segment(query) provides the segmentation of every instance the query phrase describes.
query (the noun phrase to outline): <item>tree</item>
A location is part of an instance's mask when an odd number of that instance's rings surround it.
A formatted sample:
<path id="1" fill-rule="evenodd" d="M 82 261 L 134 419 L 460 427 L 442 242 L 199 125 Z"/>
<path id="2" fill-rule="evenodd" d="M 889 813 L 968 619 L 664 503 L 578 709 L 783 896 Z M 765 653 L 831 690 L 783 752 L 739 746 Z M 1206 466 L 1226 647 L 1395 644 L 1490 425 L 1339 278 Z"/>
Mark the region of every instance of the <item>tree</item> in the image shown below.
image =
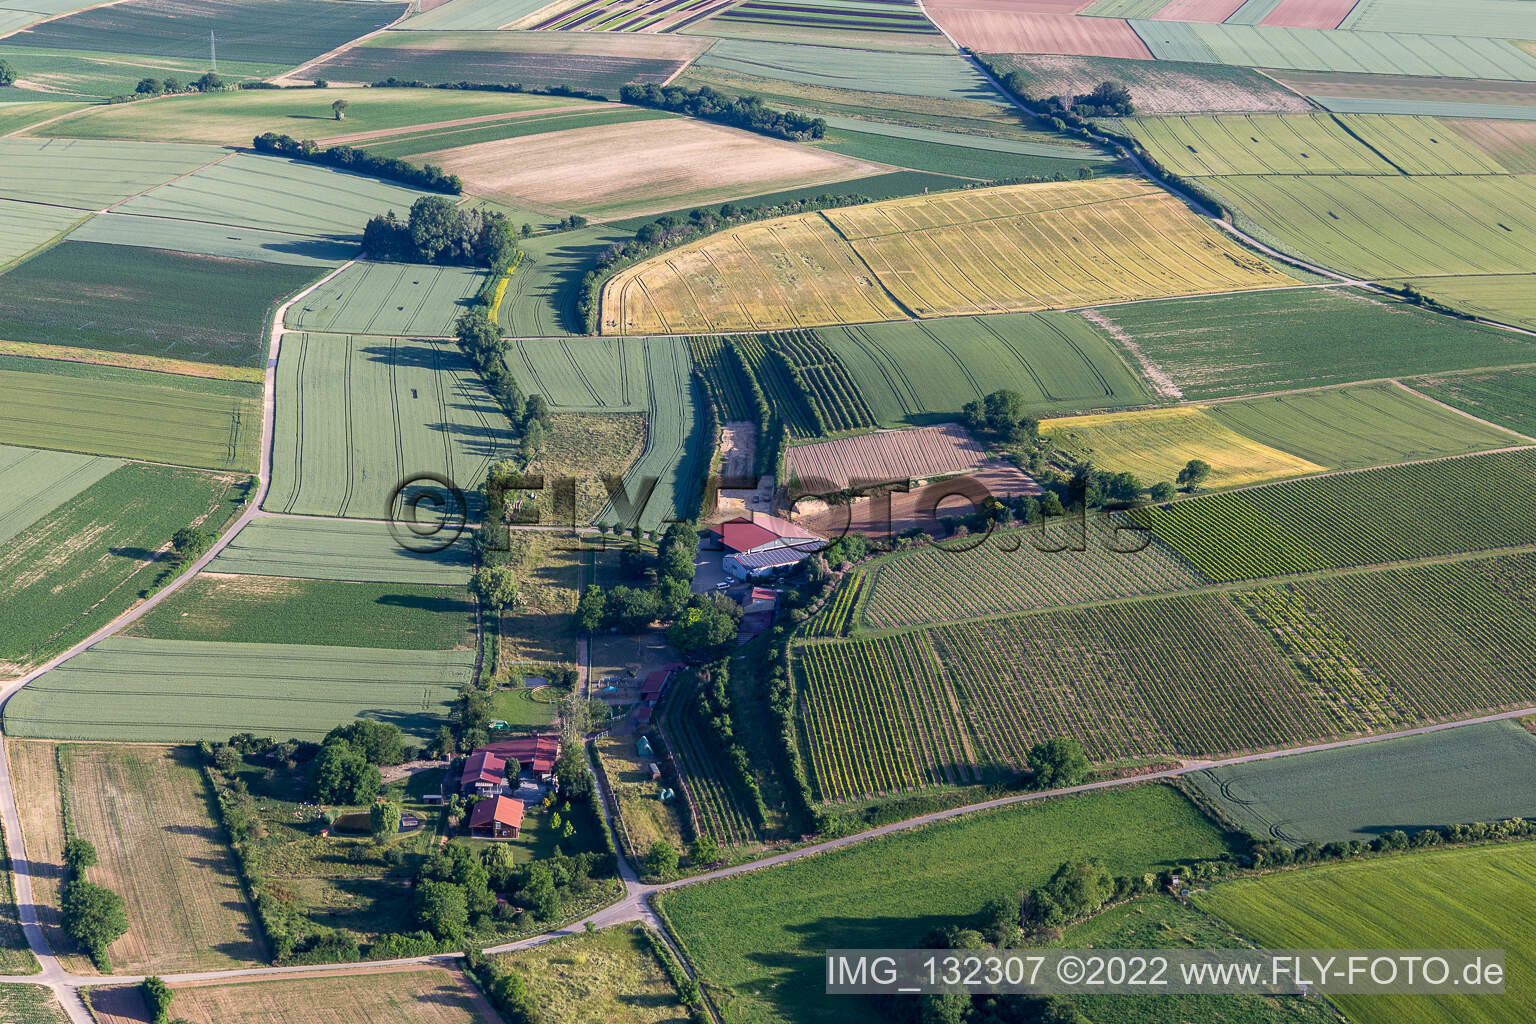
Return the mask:
<path id="1" fill-rule="evenodd" d="M 1037 744 L 1030 748 L 1027 757 L 1034 787 L 1038 789 L 1051 789 L 1077 785 L 1086 773 L 1089 765 L 1088 759 L 1079 742 L 1073 737 L 1056 737 Z"/>
<path id="2" fill-rule="evenodd" d="M 513 567 L 506 564 L 490 564 L 478 567 L 474 572 L 471 585 L 478 597 L 493 609 L 500 610 L 514 603 L 518 593 L 518 577 Z"/>
<path id="3" fill-rule="evenodd" d="M 338 99 L 331 104 L 331 109 L 335 120 L 339 121 L 344 120 L 346 111 L 349 105 L 346 99 Z"/>
<path id="4" fill-rule="evenodd" d="M 1140 480 L 1132 473 L 1123 471 L 1114 474 L 1110 477 L 1104 490 L 1108 498 L 1119 503 L 1130 503 L 1139 498 L 1144 488 Z"/>
<path id="5" fill-rule="evenodd" d="M 0 87 L 12 86 L 15 82 L 17 78 L 16 72 L 12 66 L 3 60 L 0 60 Z"/>
<path id="6" fill-rule="evenodd" d="M 643 861 L 646 871 L 653 875 L 664 875 L 676 870 L 679 860 L 678 851 L 664 839 L 657 839 L 649 847 Z"/>
<path id="7" fill-rule="evenodd" d="M 462 233 L 463 216 L 455 202 L 444 196 L 421 196 L 410 206 L 409 225 L 412 240 L 421 258 L 427 262 L 432 262 L 451 247 Z"/>
<path id="8" fill-rule="evenodd" d="M 104 973 L 110 970 L 108 947 L 128 930 L 123 901 L 120 896 L 108 889 L 79 879 L 69 881 L 63 890 L 61 901 L 63 930 L 85 950 L 96 967 Z"/>
<path id="9" fill-rule="evenodd" d="M 208 72 L 193 81 L 191 86 L 201 92 L 208 92 L 221 90 L 225 87 L 222 78 L 214 72 Z"/>
<path id="10" fill-rule="evenodd" d="M 707 654 L 717 652 L 735 640 L 737 633 L 737 622 L 729 615 L 708 606 L 687 608 L 665 631 L 667 642 L 682 654 L 702 653 Z"/>
<path id="11" fill-rule="evenodd" d="M 1163 503 L 1172 500 L 1176 494 L 1174 485 L 1167 481 L 1162 481 L 1153 485 L 1149 492 L 1151 500 L 1158 503 Z"/>
<path id="12" fill-rule="evenodd" d="M 373 838 L 381 841 L 398 833 L 401 821 L 401 806 L 392 800 L 373 804 L 370 808 L 370 832 Z"/>
<path id="13" fill-rule="evenodd" d="M 377 793 L 382 782 L 379 769 L 370 763 L 356 747 L 345 740 L 335 739 L 322 745 L 312 770 L 311 786 L 314 797 L 322 803 L 360 804 L 370 802 Z"/>
<path id="14" fill-rule="evenodd" d="M 542 861 L 529 865 L 524 883 L 518 893 L 519 902 L 538 920 L 549 920 L 559 915 L 561 904 L 560 895 L 556 888 L 552 871 L 548 863 Z"/>
<path id="15" fill-rule="evenodd" d="M 172 547 L 179 562 L 184 563 L 193 562 L 207 552 L 215 537 L 211 534 L 189 526 L 177 530 L 172 539 Z"/>
<path id="16" fill-rule="evenodd" d="M 652 589 L 633 588 L 621 585 L 612 588 L 606 593 L 605 608 L 605 621 L 624 633 L 635 634 L 642 632 L 657 616 L 660 609 L 658 594 Z"/>
<path id="17" fill-rule="evenodd" d="M 162 86 L 159 80 L 152 78 L 144 78 L 139 81 L 135 88 L 136 95 L 154 96 L 160 94 L 162 90 Z"/>
<path id="18" fill-rule="evenodd" d="M 461 315 L 455 323 L 455 331 L 459 344 L 474 354 L 489 353 L 500 355 L 506 346 L 499 326 L 482 311 L 478 309 Z"/>
<path id="19" fill-rule="evenodd" d="M 575 614 L 575 622 L 578 633 L 588 635 L 596 633 L 601 627 L 603 621 L 605 602 L 601 588 L 596 584 L 588 584 L 579 599 Z"/>
<path id="20" fill-rule="evenodd" d="M 169 1012 L 174 992 L 160 977 L 150 975 L 140 985 L 140 992 L 153 1024 L 166 1024 L 169 1020 Z"/>
<path id="21" fill-rule="evenodd" d="M 469 914 L 465 891 L 462 886 L 446 881 L 426 881 L 418 886 L 416 897 L 416 917 L 419 924 L 441 940 L 455 941 L 463 937 L 469 922 Z"/>
<path id="22" fill-rule="evenodd" d="M 64 862 L 71 876 L 76 878 L 80 877 L 85 869 L 95 865 L 98 861 L 97 853 L 92 843 L 82 837 L 72 837 L 66 841 L 64 849 Z"/>
<path id="23" fill-rule="evenodd" d="M 711 835 L 700 833 L 689 845 L 689 860 L 691 865 L 698 866 L 713 864 L 721 858 L 721 848 Z"/>
<path id="24" fill-rule="evenodd" d="M 396 724 L 370 719 L 359 719 L 351 723 L 333 728 L 324 738 L 323 743 L 339 738 L 348 742 L 372 765 L 395 765 L 405 760 L 405 748 L 404 735 Z"/>
<path id="25" fill-rule="evenodd" d="M 1198 459 L 1190 459 L 1183 468 L 1178 472 L 1177 483 L 1191 493 L 1195 492 L 1206 480 L 1212 472 L 1212 467 L 1205 461 Z"/>

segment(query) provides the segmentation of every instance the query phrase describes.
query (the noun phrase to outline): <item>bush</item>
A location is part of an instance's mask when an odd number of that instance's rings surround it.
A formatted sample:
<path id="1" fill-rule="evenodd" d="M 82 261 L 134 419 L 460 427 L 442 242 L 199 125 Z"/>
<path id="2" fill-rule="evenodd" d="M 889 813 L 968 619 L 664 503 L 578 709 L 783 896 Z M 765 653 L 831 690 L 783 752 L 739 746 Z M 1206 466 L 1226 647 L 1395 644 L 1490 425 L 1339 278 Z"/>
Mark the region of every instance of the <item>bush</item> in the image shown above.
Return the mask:
<path id="1" fill-rule="evenodd" d="M 299 141 L 285 134 L 267 132 L 253 139 L 253 147 L 257 152 L 278 155 L 396 181 L 422 188 L 455 195 L 463 194 L 462 180 L 430 164 L 419 166 L 394 158 L 375 156 L 365 151 L 348 146 L 336 146 L 322 149 L 312 140 Z"/>
<path id="2" fill-rule="evenodd" d="M 692 90 L 676 86 L 636 85 L 624 85 L 619 92 L 621 102 L 681 113 L 696 118 L 792 141 L 822 139 L 825 133 L 826 121 L 796 112 L 777 111 L 766 106 L 759 96 L 729 97 L 707 86 Z"/>
<path id="3" fill-rule="evenodd" d="M 156 976 L 149 976 L 140 985 L 140 992 L 153 1024 L 168 1024 L 169 1012 L 174 993 L 162 979 Z"/>
<path id="4" fill-rule="evenodd" d="M 104 887 L 78 879 L 72 879 L 63 888 L 61 895 L 62 923 L 63 929 L 87 954 L 96 968 L 103 973 L 110 973 L 109 946 L 128 930 L 123 901 L 116 893 Z"/>

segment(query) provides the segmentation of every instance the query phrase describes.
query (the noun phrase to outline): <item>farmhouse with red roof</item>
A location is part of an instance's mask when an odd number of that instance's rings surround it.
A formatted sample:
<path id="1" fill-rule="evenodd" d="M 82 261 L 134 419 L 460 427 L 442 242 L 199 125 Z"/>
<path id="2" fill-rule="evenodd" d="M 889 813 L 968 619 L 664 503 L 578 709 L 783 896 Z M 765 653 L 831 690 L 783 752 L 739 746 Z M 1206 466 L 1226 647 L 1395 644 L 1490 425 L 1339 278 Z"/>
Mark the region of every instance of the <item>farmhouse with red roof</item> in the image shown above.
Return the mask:
<path id="1" fill-rule="evenodd" d="M 511 839 L 519 836 L 524 810 L 523 801 L 504 796 L 497 796 L 476 803 L 471 811 L 469 823 L 470 834 L 480 838 L 495 839 Z"/>
<path id="2" fill-rule="evenodd" d="M 722 566 L 726 573 L 739 580 L 760 579 L 787 572 L 812 553 L 826 547 L 827 541 L 787 520 L 762 513 L 750 513 L 747 517 L 731 519 L 712 528 L 712 532 L 718 535 L 726 552 L 722 560 Z"/>

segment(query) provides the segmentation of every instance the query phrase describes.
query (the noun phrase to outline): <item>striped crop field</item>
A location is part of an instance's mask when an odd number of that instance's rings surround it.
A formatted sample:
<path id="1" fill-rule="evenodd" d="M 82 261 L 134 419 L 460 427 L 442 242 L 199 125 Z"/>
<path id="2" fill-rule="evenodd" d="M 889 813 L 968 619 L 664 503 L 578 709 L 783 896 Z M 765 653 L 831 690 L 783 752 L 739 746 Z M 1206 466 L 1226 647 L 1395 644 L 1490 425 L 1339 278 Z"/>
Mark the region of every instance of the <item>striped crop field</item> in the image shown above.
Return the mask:
<path id="1" fill-rule="evenodd" d="M 11 735 L 65 739 L 140 740 L 179 742 L 225 738 L 243 730 L 271 736 L 317 739 L 333 727 L 361 716 L 392 721 L 412 736 L 427 738 L 442 724 L 458 688 L 469 679 L 474 663 L 474 651 L 414 651 L 116 637 L 103 642 L 25 687 L 5 708 L 6 732 Z"/>
<path id="2" fill-rule="evenodd" d="M 644 386 L 644 341 L 630 338 L 581 338 L 577 339 L 519 339 L 511 341 L 505 358 L 508 368 L 526 392 L 543 396 L 553 409 L 568 411 L 642 411 L 648 407 Z"/>
<path id="3" fill-rule="evenodd" d="M 1415 566 L 1266 588 L 1242 596 L 1253 618 L 1272 633 L 1348 731 L 1365 731 L 1469 716 L 1482 711 L 1529 705 L 1536 699 L 1536 615 L 1528 596 L 1536 585 L 1536 557 L 1528 554 L 1449 564 Z"/>
<path id="4" fill-rule="evenodd" d="M 1430 117 L 1312 113 L 1267 115 L 1201 115 L 1129 118 L 1110 123 L 1117 130 L 1134 137 L 1160 165 L 1181 176 L 1282 174 L 1301 175 L 1379 175 L 1401 173 L 1415 175 L 1500 174 L 1507 170 L 1460 136 L 1453 126 Z"/>
<path id="5" fill-rule="evenodd" d="M 1174 482 L 1180 469 L 1191 459 L 1203 459 L 1213 468 L 1208 483 L 1212 487 L 1240 486 L 1270 480 L 1319 472 L 1328 468 L 1241 434 L 1201 407 L 1182 406 L 1173 408 L 1073 417 L 1041 421 L 1040 430 L 1060 451 L 1079 461 L 1091 461 L 1096 467 L 1109 471 L 1134 473 L 1146 486 L 1161 481 Z"/>
<path id="6" fill-rule="evenodd" d="M 1423 393 L 1482 418 L 1530 435 L 1536 435 L 1536 370 L 1526 368 L 1489 373 L 1461 374 L 1419 378 L 1413 381 L 1412 386 Z"/>
<path id="7" fill-rule="evenodd" d="M 792 331 L 765 336 L 764 340 L 773 356 L 781 360 L 790 378 L 804 396 L 818 434 L 874 427 L 878 425 L 873 414 L 843 364 L 814 331 Z"/>
<path id="8" fill-rule="evenodd" d="M 366 522 L 309 517 L 260 517 L 243 528 L 210 564 L 209 571 L 218 573 L 383 583 L 465 585 L 471 570 L 471 536 L 467 531 L 442 551 L 421 551 L 406 547 L 385 522 Z"/>
<path id="9" fill-rule="evenodd" d="M 644 530 L 660 529 L 668 520 L 693 518 L 698 510 L 704 474 L 708 471 L 715 438 L 707 436 L 703 391 L 691 375 L 687 345 L 682 339 L 648 338 L 643 340 L 647 418 L 644 449 L 623 477 L 622 492 L 613 494 L 597 516 L 598 522 L 619 523 L 627 529 L 637 524 Z"/>
<path id="10" fill-rule="evenodd" d="M 224 158 L 226 152 L 211 146 L 120 141 L 66 140 L 11 137 L 0 139 L 0 162 L 8 171 L 0 185 L 0 198 L 68 207 L 84 212 L 94 212 Z"/>
<path id="11" fill-rule="evenodd" d="M 0 406 L 0 442 L 220 470 L 255 470 L 261 421 L 260 386 L 241 382 L 196 378 L 131 369 L 27 358 L 0 357 L 0 390 L 7 398 Z"/>
<path id="12" fill-rule="evenodd" d="M 35 250 L 63 234 L 89 216 L 86 212 L 61 207 L 43 206 L 32 203 L 0 199 L 0 270 L 6 270 Z"/>
<path id="13" fill-rule="evenodd" d="M 938 316 L 1037 310 L 1128 299 L 1286 286 L 1293 280 L 1237 247 L 1165 192 L 1128 178 L 1012 186 L 923 196 L 773 219 L 707 237 L 619 272 L 604 287 L 601 330 L 606 334 L 746 331 Z"/>
<path id="14" fill-rule="evenodd" d="M 1536 177 L 1530 176 L 1273 176 L 1227 176 L 1202 180 L 1202 185 L 1237 213 L 1239 226 L 1256 231 L 1283 249 L 1330 268 L 1369 279 L 1433 276 L 1529 273 L 1536 247 L 1529 240 L 1536 227 Z"/>
<path id="15" fill-rule="evenodd" d="M 563 6 L 554 13 L 537 20 L 529 18 L 523 26 L 533 30 L 562 31 L 662 33 L 674 32 L 697 22 L 728 5 L 722 0 L 579 0 L 573 5 Z"/>
<path id="16" fill-rule="evenodd" d="M 130 463 L 111 472 L 31 523 L 0 547 L 0 677 L 18 674 L 21 667 L 42 662 L 116 617 L 158 579 L 175 530 L 190 526 L 216 532 L 233 511 L 234 478 L 181 468 Z"/>
<path id="17" fill-rule="evenodd" d="M 1338 32 L 1315 29 L 1233 24 L 1204 24 L 1150 20 L 1131 20 L 1131 26 L 1157 59 L 1217 63 L 1269 69 L 1525 81 L 1536 81 L 1536 59 L 1505 39 L 1421 35 L 1407 32 L 1354 31 Z"/>
<path id="18" fill-rule="evenodd" d="M 902 627 L 1139 595 L 1172 592 L 1200 586 L 1207 582 L 1157 541 L 1135 550 L 1148 539 L 1143 532 L 1117 532 L 1108 516 L 1095 516 L 1091 522 L 1036 526 L 944 541 L 887 556 L 863 567 L 855 579 L 871 581 L 854 622 L 874 629 Z"/>
<path id="19" fill-rule="evenodd" d="M 715 334 L 688 337 L 690 356 L 695 367 L 702 373 L 718 414 L 723 421 L 757 420 L 758 411 L 749 381 L 756 377 L 743 363 L 739 350 L 728 340 Z"/>
<path id="20" fill-rule="evenodd" d="M 1232 581 L 1481 550 L 1536 542 L 1536 516 L 1528 499 L 1536 478 L 1536 450 L 1522 450 L 1296 480 L 1141 509 L 1130 514 L 1198 570 L 1215 581 Z"/>
<path id="21" fill-rule="evenodd" d="M 1424 295 L 1461 311 L 1499 323 L 1514 325 L 1536 331 L 1536 274 L 1521 274 L 1415 278 L 1392 284 L 1410 286 Z"/>
<path id="22" fill-rule="evenodd" d="M 4 544 L 40 518 L 71 499 L 122 465 L 122 460 L 63 452 L 0 445 L 0 544 Z"/>
<path id="23" fill-rule="evenodd" d="M 320 332 L 416 336 L 451 336 L 456 318 L 465 312 L 484 281 L 484 273 L 469 268 L 362 262 L 350 266 L 289 309 L 284 322 L 288 328 Z"/>
<path id="24" fill-rule="evenodd" d="M 846 575 L 837 591 L 824 604 L 821 610 L 803 629 L 803 636 L 820 638 L 839 637 L 845 634 L 853 620 L 853 614 L 859 600 L 871 578 L 869 573 L 857 572 Z"/>
<path id="25" fill-rule="evenodd" d="M 664 740 L 683 781 L 685 796 L 697 832 L 710 835 L 723 843 L 737 845 L 755 842 L 759 836 L 743 803 L 732 790 L 730 766 L 725 762 L 718 744 L 710 738 L 706 727 L 699 721 L 697 685 L 687 679 L 678 679 L 670 689 L 666 700 L 661 703 L 660 723 Z"/>
<path id="26" fill-rule="evenodd" d="M 728 26 L 757 26 L 765 28 L 798 28 L 826 32 L 868 33 L 876 36 L 910 33 L 938 35 L 937 31 L 921 9 L 912 3 L 883 0 L 818 0 L 806 3 L 791 3 L 780 0 L 747 0 L 747 2 L 729 6 L 712 18 L 704 31 L 722 23 Z M 828 41 L 837 42 L 837 36 L 830 36 Z"/>
<path id="27" fill-rule="evenodd" d="M 386 519 L 401 484 L 425 473 L 439 474 L 467 494 L 480 486 L 490 465 L 510 451 L 510 425 L 469 364 L 453 342 L 313 334 L 290 335 L 282 348 L 277 369 L 278 402 L 272 490 L 264 507 L 276 512 Z"/>

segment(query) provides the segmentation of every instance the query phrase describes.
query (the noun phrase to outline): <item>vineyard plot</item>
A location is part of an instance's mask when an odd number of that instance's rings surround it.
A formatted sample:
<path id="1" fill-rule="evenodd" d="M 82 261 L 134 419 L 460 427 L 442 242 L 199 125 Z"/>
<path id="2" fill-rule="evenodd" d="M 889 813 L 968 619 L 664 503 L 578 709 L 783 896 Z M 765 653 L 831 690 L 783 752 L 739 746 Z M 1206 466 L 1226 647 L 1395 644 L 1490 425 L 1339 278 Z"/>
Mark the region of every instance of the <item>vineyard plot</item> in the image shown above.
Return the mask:
<path id="1" fill-rule="evenodd" d="M 699 721 L 697 688 L 685 673 L 680 675 L 661 706 L 661 730 L 684 789 L 684 794 L 696 834 L 708 834 L 723 843 L 735 845 L 754 842 L 758 838 L 756 830 L 733 792 L 729 778 L 729 768 L 722 759 L 718 743 L 708 736 L 706 726 Z"/>

